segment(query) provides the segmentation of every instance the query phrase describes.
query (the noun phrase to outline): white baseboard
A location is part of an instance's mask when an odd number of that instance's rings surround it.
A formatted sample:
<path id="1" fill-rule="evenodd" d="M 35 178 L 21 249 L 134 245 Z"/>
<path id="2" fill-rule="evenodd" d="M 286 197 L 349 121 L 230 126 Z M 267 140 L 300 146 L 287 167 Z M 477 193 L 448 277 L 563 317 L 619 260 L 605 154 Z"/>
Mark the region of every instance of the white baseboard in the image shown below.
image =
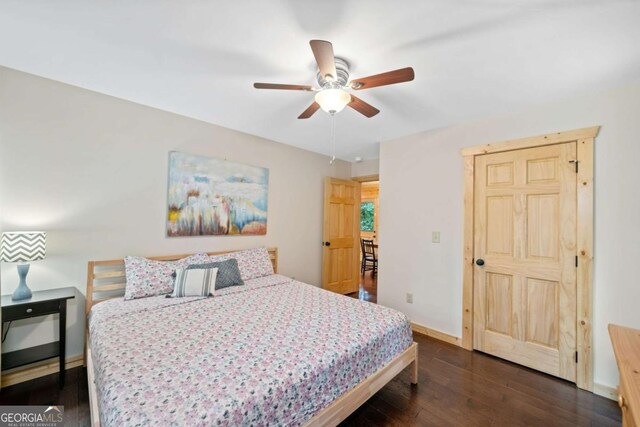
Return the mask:
<path id="1" fill-rule="evenodd" d="M 453 345 L 460 346 L 461 340 L 459 337 L 456 337 L 440 331 L 435 330 L 415 322 L 411 322 L 411 327 L 414 332 L 434 338 Z"/>
<path id="2" fill-rule="evenodd" d="M 615 388 L 608 386 L 596 383 L 594 383 L 593 392 L 595 394 L 612 400 L 618 402 L 618 393 L 617 388 Z"/>

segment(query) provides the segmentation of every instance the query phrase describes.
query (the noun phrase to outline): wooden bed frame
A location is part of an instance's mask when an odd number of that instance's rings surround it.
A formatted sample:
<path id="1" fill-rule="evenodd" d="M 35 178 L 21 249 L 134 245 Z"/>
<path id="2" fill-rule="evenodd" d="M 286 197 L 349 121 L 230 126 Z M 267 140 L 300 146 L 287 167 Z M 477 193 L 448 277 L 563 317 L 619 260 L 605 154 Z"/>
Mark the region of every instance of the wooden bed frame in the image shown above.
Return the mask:
<path id="1" fill-rule="evenodd" d="M 332 404 L 318 412 L 315 416 L 306 422 L 304 426 L 335 426 L 345 419 L 398 374 L 412 363 L 411 384 L 418 384 L 418 344 L 414 342 L 411 346 L 383 367 L 360 383 L 355 387 L 335 400 Z M 88 317 L 92 307 L 96 304 L 114 298 L 121 298 L 124 294 L 125 282 L 124 259 L 102 261 L 92 261 L 88 263 L 86 300 L 86 334 L 85 361 L 87 368 L 91 422 L 91 426 L 100 426 L 99 410 L 93 363 L 89 340 Z M 278 256 L 278 249 L 273 247 L 268 250 L 275 272 L 277 272 Z M 183 258 L 192 254 L 150 257 L 148 259 L 168 261 Z M 222 252 L 209 252 L 208 255 L 218 255 L 237 251 L 224 251 Z"/>

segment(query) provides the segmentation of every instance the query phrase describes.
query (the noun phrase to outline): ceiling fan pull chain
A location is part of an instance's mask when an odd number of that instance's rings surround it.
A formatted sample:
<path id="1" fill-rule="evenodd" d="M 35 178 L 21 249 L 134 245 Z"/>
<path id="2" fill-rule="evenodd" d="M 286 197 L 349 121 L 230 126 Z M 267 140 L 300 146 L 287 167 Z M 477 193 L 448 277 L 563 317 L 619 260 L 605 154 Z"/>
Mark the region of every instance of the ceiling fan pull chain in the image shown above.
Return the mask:
<path id="1" fill-rule="evenodd" d="M 334 162 L 336 158 L 335 153 L 336 142 L 335 129 L 335 113 L 331 114 L 331 130 L 332 150 L 332 157 L 330 161 L 331 166 Z"/>

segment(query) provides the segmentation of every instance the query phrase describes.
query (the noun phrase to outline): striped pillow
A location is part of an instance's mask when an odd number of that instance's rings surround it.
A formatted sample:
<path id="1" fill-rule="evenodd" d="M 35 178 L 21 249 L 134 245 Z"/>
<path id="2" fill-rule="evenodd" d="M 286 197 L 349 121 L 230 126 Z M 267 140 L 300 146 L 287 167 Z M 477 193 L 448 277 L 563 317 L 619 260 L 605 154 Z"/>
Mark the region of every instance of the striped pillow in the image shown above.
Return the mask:
<path id="1" fill-rule="evenodd" d="M 182 297 L 205 296 L 209 296 L 215 287 L 215 285 L 218 268 L 193 269 L 185 268 L 185 269 L 176 269 L 176 275 L 172 297 Z"/>

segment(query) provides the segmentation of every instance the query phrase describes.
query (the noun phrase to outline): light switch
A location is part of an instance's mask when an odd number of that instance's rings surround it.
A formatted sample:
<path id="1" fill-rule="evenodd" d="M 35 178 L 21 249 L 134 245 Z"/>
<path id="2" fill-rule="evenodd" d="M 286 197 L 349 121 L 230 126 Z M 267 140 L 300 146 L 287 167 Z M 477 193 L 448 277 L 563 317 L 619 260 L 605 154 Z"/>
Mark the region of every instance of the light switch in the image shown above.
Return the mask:
<path id="1" fill-rule="evenodd" d="M 411 293 L 407 293 L 406 296 L 406 302 L 409 303 L 413 303 L 413 294 Z"/>
<path id="2" fill-rule="evenodd" d="M 433 231 L 432 234 L 432 243 L 440 243 L 440 232 L 438 231 Z"/>

